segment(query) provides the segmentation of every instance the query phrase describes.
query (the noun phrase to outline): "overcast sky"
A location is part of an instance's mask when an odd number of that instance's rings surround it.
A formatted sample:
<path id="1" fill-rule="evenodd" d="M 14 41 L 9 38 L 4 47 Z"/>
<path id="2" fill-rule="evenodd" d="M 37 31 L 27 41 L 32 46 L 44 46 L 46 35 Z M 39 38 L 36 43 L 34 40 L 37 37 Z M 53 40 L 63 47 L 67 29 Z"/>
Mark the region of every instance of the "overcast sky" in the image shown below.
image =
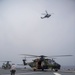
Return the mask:
<path id="1" fill-rule="evenodd" d="M 25 54 L 42 55 L 52 56 L 53 55 L 60 55 L 69 54 L 74 56 L 72 57 L 64 57 L 55 59 L 56 61 L 62 65 L 75 65 L 75 0 L 0 0 L 0 61 L 9 60 L 15 63 L 22 63 L 22 58 L 20 57 L 24 57 L 19 55 L 20 54 Z M 45 13 L 45 10 L 47 10 L 49 14 L 52 13 L 53 13 L 50 18 L 41 19 L 40 17 L 45 16 L 40 13 Z"/>

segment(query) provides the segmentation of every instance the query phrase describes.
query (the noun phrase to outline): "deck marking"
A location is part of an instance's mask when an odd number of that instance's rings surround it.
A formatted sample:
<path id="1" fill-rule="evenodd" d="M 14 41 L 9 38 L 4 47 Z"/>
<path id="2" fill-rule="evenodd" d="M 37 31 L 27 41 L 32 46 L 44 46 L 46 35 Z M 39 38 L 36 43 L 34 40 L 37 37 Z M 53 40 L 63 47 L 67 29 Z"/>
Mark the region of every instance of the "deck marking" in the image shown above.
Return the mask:
<path id="1" fill-rule="evenodd" d="M 58 75 L 62 75 L 56 72 L 53 74 Z"/>

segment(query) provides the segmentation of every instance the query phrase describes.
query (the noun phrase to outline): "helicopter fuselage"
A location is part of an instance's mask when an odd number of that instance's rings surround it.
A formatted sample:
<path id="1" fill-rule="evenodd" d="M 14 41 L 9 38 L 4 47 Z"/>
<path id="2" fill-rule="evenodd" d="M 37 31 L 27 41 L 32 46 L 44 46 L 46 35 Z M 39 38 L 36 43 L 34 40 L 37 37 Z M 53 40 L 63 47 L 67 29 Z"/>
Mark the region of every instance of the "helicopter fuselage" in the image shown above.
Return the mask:
<path id="1" fill-rule="evenodd" d="M 48 15 L 45 15 L 46 18 L 48 18 L 52 15 L 46 14 Z"/>
<path id="2" fill-rule="evenodd" d="M 33 70 L 37 70 L 40 69 L 44 70 L 45 69 L 49 69 L 53 70 L 53 68 L 56 72 L 57 71 L 59 70 L 61 66 L 57 63 L 56 62 L 51 60 L 52 59 L 45 59 L 42 61 L 39 59 L 35 59 L 34 61 L 29 63 L 29 65 L 32 69 L 33 67 Z"/>
<path id="3" fill-rule="evenodd" d="M 45 57 L 51 57 L 49 58 L 53 57 L 62 57 L 73 56 L 71 55 L 59 55 L 51 56 L 39 55 L 41 56 L 35 55 L 25 54 L 21 54 L 24 55 L 34 57 L 36 57 L 36 59 L 35 59 L 31 62 L 27 63 L 25 62 L 26 60 L 27 59 L 23 60 L 24 65 L 29 65 L 32 69 L 33 67 L 34 72 L 36 70 L 40 70 L 40 68 L 43 72 L 44 69 L 49 69 L 57 71 L 60 70 L 61 66 L 61 65 L 56 62 L 53 58 L 52 59 L 48 59 Z M 38 58 L 37 59 L 37 57 L 38 57 Z"/>
<path id="4" fill-rule="evenodd" d="M 48 18 L 52 15 L 49 14 L 47 14 L 43 17 L 41 17 L 41 19 Z"/>

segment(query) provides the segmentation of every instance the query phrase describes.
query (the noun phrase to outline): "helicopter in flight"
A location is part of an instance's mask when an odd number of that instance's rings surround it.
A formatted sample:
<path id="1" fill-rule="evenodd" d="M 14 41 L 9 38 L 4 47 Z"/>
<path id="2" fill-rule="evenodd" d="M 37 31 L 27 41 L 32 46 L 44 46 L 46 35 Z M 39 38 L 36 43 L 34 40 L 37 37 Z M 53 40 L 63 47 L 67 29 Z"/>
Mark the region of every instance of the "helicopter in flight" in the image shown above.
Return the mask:
<path id="1" fill-rule="evenodd" d="M 40 18 L 42 19 L 47 18 L 49 18 L 51 15 L 52 14 L 54 13 L 48 14 L 48 13 L 49 12 L 45 11 L 46 13 L 43 13 L 41 14 L 45 16 Z"/>
<path id="2" fill-rule="evenodd" d="M 11 66 L 10 62 L 12 61 L 0 61 L 0 62 L 4 62 L 2 65 L 2 69 L 10 69 L 11 67 Z"/>
<path id="3" fill-rule="evenodd" d="M 26 58 L 25 56 L 25 59 L 22 60 L 24 65 L 29 65 L 34 71 L 39 70 L 45 71 L 43 70 L 48 69 L 50 69 L 56 71 L 60 70 L 61 66 L 61 65 L 56 62 L 53 58 L 56 57 L 62 57 L 73 56 L 71 55 L 61 55 L 51 56 L 39 55 L 41 56 L 35 55 L 26 54 L 22 54 L 20 55 L 28 56 L 30 57 L 26 57 L 29 58 L 34 58 L 35 57 L 34 61 L 33 59 L 32 62 L 30 62 L 26 63 Z M 53 59 L 46 58 L 49 57 Z"/>

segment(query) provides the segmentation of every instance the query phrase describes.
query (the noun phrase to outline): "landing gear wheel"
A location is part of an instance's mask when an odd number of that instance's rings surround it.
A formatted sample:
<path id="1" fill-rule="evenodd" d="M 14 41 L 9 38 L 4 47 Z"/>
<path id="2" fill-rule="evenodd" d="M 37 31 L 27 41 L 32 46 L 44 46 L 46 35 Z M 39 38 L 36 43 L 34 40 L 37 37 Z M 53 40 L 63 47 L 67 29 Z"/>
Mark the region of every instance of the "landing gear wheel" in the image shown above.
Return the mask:
<path id="1" fill-rule="evenodd" d="M 33 71 L 36 71 L 36 67 L 35 68 L 34 66 Z"/>
<path id="2" fill-rule="evenodd" d="M 36 69 L 32 69 L 35 71 L 36 71 Z"/>
<path id="3" fill-rule="evenodd" d="M 59 69 L 55 69 L 55 72 L 59 71 L 57 70 Z"/>

